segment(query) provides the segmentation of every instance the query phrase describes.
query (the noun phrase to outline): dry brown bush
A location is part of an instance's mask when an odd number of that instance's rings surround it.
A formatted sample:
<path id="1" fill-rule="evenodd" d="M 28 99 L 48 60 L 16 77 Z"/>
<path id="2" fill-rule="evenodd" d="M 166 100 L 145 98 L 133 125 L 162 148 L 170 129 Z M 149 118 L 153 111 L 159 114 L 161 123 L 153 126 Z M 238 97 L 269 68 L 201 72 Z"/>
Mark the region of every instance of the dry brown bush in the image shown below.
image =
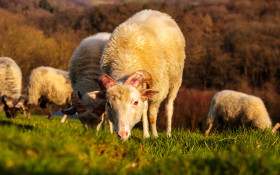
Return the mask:
<path id="1" fill-rule="evenodd" d="M 0 10 L 1 17 L 0 20 L 0 38 L 1 42 L 0 49 L 0 56 L 5 56 L 13 58 L 17 63 L 20 67 L 22 71 L 24 83 L 25 84 L 27 77 L 30 73 L 32 69 L 41 66 L 51 66 L 57 68 L 66 70 L 69 58 L 72 54 L 73 50 L 77 45 L 73 46 L 71 42 L 69 42 L 71 36 L 62 34 L 57 35 L 56 39 L 48 37 L 40 30 L 32 26 L 26 24 L 26 19 L 22 16 L 13 14 L 8 12 L 4 10 Z M 69 39 L 68 41 L 65 39 Z"/>

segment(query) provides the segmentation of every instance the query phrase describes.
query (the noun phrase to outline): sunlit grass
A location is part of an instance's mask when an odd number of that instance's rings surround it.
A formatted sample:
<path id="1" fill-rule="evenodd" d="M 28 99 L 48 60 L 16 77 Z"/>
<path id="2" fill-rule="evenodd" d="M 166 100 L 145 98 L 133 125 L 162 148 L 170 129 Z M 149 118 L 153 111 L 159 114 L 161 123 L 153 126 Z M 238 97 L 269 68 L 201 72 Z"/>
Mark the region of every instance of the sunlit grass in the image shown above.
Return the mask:
<path id="1" fill-rule="evenodd" d="M 173 132 L 171 138 L 167 138 L 164 133 L 160 133 L 159 139 L 142 139 L 142 131 L 134 129 L 130 140 L 124 142 L 117 140 L 114 134 L 110 134 L 107 128 L 104 132 L 84 131 L 79 120 L 70 119 L 64 124 L 60 123 L 60 117 L 55 117 L 52 122 L 43 117 L 37 116 L 32 116 L 30 122 L 23 116 L 19 116 L 15 119 L 9 119 L 5 118 L 4 114 L 0 112 L 0 174 L 280 174 L 280 139 L 279 134 L 273 134 L 269 131 L 261 131 L 241 128 L 234 132 L 229 130 L 223 133 L 213 133 L 207 137 L 203 137 L 202 133 L 198 132 L 185 131 L 182 129 L 178 129 Z"/>

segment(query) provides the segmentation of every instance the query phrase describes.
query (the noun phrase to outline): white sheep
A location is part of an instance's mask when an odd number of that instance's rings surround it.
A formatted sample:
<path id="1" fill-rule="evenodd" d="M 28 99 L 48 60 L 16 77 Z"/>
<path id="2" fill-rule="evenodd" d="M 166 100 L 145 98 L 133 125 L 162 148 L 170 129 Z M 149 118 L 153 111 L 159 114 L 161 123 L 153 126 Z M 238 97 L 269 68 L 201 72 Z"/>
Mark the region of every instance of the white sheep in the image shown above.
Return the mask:
<path id="1" fill-rule="evenodd" d="M 21 94 L 22 84 L 22 74 L 20 69 L 13 59 L 12 59 L 8 57 L 0 57 L 0 96 L 2 100 L 1 100 L 4 105 L 4 110 L 7 118 L 14 118 L 20 113 L 24 106 L 24 98 Z"/>
<path id="2" fill-rule="evenodd" d="M 98 33 L 83 40 L 75 51 L 70 61 L 69 66 L 69 74 L 73 90 L 72 97 L 73 105 L 74 106 L 63 112 L 69 114 L 78 113 L 78 117 L 82 123 L 85 129 L 89 128 L 97 127 L 98 131 L 102 123 L 105 123 L 104 117 L 105 109 L 105 100 L 96 101 L 90 98 L 86 93 L 93 91 L 100 90 L 98 82 L 94 81 L 96 78 L 96 81 L 101 74 L 100 71 L 100 61 L 103 49 L 105 45 L 110 37 L 111 33 Z M 112 126 L 110 123 L 110 130 L 112 133 Z"/>
<path id="3" fill-rule="evenodd" d="M 205 136 L 208 135 L 211 129 L 215 129 L 221 126 L 238 126 L 242 124 L 252 126 L 260 129 L 271 128 L 272 124 L 271 120 L 264 104 L 262 100 L 258 97 L 235 91 L 231 90 L 224 90 L 217 93 L 212 99 L 210 109 L 208 115 L 207 122 L 207 126 L 205 130 Z M 273 129 L 276 130 L 280 127 L 277 123 Z"/>
<path id="4" fill-rule="evenodd" d="M 71 94 L 72 90 L 71 85 L 68 74 L 68 72 L 50 67 L 42 67 L 37 68 L 32 71 L 28 78 L 27 85 L 27 103 L 26 101 L 27 110 L 26 114 L 28 119 L 30 116 L 29 109 L 31 105 L 37 105 L 40 101 L 40 106 L 44 112 L 51 121 L 52 118 L 51 113 L 47 111 L 46 106 L 47 103 L 53 103 L 57 105 L 66 105 L 70 106 L 72 104 L 71 99 Z M 66 115 L 62 118 L 61 122 L 65 121 L 67 116 Z"/>
<path id="5" fill-rule="evenodd" d="M 107 91 L 92 92 L 88 94 L 94 99 L 98 99 L 106 96 L 107 101 L 106 109 L 108 117 L 114 124 L 117 134 L 120 139 L 125 140 L 130 136 L 132 127 L 140 121 L 143 113 L 143 138 L 149 137 L 147 113 L 149 100 L 149 119 L 151 123 L 151 127 L 153 136 L 158 137 L 156 126 L 157 116 L 160 104 L 166 99 L 166 104 L 165 106 L 167 118 L 167 135 L 171 136 L 171 123 L 173 112 L 173 104 L 182 81 L 182 76 L 185 57 L 185 40 L 183 34 L 174 20 L 167 14 L 152 10 L 144 10 L 137 13 L 116 28 L 105 47 L 102 55 L 101 70 L 103 74 L 100 78 Z M 148 85 L 148 89 L 141 85 L 144 83 Z"/>

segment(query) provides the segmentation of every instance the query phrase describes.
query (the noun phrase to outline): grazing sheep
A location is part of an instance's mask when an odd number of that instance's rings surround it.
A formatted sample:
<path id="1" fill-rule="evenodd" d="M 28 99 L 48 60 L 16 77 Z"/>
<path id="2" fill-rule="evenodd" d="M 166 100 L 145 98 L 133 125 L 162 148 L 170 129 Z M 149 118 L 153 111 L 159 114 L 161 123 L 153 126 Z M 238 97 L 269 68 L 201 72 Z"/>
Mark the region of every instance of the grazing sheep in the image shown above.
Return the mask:
<path id="1" fill-rule="evenodd" d="M 47 103 L 53 103 L 57 105 L 66 105 L 70 106 L 72 104 L 71 99 L 71 94 L 72 90 L 68 75 L 68 72 L 50 67 L 42 67 L 37 68 L 32 71 L 28 79 L 27 86 L 27 103 L 26 101 L 27 110 L 26 115 L 28 119 L 30 116 L 29 109 L 30 105 L 37 105 L 40 101 L 40 106 L 44 112 L 51 121 L 52 118 L 51 113 L 47 111 L 46 106 Z M 61 122 L 65 122 L 66 116 L 64 116 Z"/>
<path id="2" fill-rule="evenodd" d="M 17 64 L 16 65 L 15 61 L 10 58 L 6 57 L 0 57 L 0 96 L 2 100 L 1 100 L 4 105 L 4 110 L 7 118 L 14 118 L 20 113 L 24 106 L 24 100 L 25 100 L 23 96 L 21 96 L 22 80 L 22 76 L 21 71 Z"/>
<path id="3" fill-rule="evenodd" d="M 100 79 L 107 91 L 92 92 L 88 94 L 94 99 L 98 99 L 106 96 L 107 101 L 106 105 L 106 109 L 108 117 L 114 124 L 117 134 L 120 139 L 125 140 L 130 136 L 132 127 L 140 121 L 143 113 L 143 138 L 149 137 L 147 116 L 148 102 L 149 100 L 149 119 L 151 123 L 151 127 L 153 136 L 158 137 L 156 126 L 157 116 L 160 104 L 167 98 L 165 107 L 167 118 L 167 135 L 171 136 L 171 121 L 173 113 L 173 104 L 182 81 L 182 76 L 185 57 L 185 40 L 183 34 L 174 20 L 167 14 L 152 10 L 144 10 L 137 13 L 116 28 L 105 47 L 103 53 L 101 63 L 101 70 L 103 74 Z M 148 90 L 144 87 L 148 84 Z"/>
<path id="4" fill-rule="evenodd" d="M 205 132 L 205 136 L 208 135 L 211 130 L 219 127 L 220 126 L 237 126 L 242 124 L 246 125 L 250 125 L 260 129 L 271 128 L 272 124 L 271 120 L 264 104 L 262 100 L 258 97 L 251 95 L 247 95 L 247 94 L 230 90 L 224 90 L 217 93 L 212 99 L 210 109 L 208 114 L 207 125 Z M 277 130 L 280 126 L 277 123 L 273 130 Z"/>
<path id="5" fill-rule="evenodd" d="M 69 114 L 78 113 L 78 117 L 86 130 L 89 126 L 90 128 L 97 127 L 98 131 L 102 123 L 105 123 L 104 119 L 105 107 L 105 100 L 94 100 L 89 97 L 86 93 L 93 91 L 100 90 L 98 83 L 93 79 L 97 79 L 101 75 L 100 70 L 100 61 L 103 49 L 111 34 L 109 33 L 98 33 L 83 40 L 75 51 L 70 61 L 69 68 L 69 74 L 73 90 L 72 97 L 73 105 L 74 106 L 63 112 Z M 112 133 L 112 126 L 110 123 L 110 129 Z"/>

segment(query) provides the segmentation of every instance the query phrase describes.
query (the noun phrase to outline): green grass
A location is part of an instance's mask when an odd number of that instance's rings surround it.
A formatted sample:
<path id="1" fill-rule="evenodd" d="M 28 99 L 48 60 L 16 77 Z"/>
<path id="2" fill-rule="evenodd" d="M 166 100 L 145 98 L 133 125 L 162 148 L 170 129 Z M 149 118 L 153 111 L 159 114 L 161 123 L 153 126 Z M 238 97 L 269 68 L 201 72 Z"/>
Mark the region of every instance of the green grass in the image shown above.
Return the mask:
<path id="1" fill-rule="evenodd" d="M 116 139 L 114 134 L 110 134 L 108 130 L 97 133 L 93 131 L 84 132 L 82 126 L 78 120 L 69 119 L 68 123 L 64 124 L 60 123 L 60 117 L 55 117 L 53 121 L 50 121 L 45 118 L 37 116 L 32 116 L 30 122 L 21 115 L 12 120 L 5 118 L 4 114 L 0 111 L 0 174 L 114 174 L 280 174 L 280 134 L 273 134 L 269 131 L 262 132 L 257 130 L 243 129 L 241 128 L 235 132 L 231 131 L 227 131 L 223 133 L 214 133 L 207 137 L 203 137 L 202 133 L 179 130 L 174 131 L 171 138 L 165 137 L 165 133 L 161 133 L 158 139 L 142 139 L 142 132 L 139 130 L 133 130 L 131 138 L 127 141 L 120 141 Z"/>

